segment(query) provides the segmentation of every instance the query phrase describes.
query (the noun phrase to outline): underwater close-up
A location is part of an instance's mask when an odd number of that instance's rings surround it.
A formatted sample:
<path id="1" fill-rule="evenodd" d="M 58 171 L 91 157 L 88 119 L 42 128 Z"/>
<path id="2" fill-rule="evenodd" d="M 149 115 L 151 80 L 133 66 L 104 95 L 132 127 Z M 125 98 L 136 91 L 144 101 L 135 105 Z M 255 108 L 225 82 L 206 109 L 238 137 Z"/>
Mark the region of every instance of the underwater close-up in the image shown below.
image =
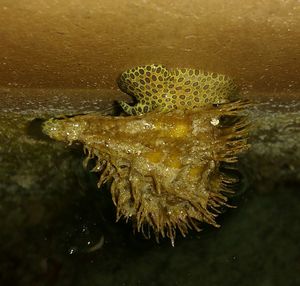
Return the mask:
<path id="1" fill-rule="evenodd" d="M 0 285 L 49 286 L 115 286 L 205 285 L 232 286 L 287 286 L 300 285 L 300 14 L 300 5 L 298 0 L 164 0 L 100 0 L 76 0 L 36 1 L 0 0 Z"/>

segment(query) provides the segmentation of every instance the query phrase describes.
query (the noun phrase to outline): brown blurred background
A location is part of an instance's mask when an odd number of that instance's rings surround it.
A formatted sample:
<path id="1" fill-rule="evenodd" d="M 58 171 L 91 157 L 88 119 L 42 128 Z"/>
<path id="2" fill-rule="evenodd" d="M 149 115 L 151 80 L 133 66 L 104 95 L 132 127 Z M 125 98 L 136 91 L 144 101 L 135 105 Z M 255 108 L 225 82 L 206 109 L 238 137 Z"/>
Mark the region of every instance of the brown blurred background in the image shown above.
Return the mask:
<path id="1" fill-rule="evenodd" d="M 161 63 L 171 67 L 190 67 L 225 73 L 234 77 L 244 90 L 293 93 L 299 89 L 300 54 L 300 16 L 299 2 L 295 0 L 208 0 L 151 0 L 112 1 L 108 0 L 22 0 L 0 0 L 0 86 L 5 87 L 30 88 L 53 88 L 72 89 L 76 88 L 117 89 L 116 79 L 121 72 L 129 67 L 151 63 Z"/>

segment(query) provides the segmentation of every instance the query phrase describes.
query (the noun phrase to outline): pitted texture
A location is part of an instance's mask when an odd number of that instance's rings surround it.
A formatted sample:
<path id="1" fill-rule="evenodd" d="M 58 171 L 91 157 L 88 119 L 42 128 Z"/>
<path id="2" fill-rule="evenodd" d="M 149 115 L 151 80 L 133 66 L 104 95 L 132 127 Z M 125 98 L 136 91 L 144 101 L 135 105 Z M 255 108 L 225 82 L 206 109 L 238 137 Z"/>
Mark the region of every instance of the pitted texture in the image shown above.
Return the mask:
<path id="1" fill-rule="evenodd" d="M 237 98 L 237 88 L 232 79 L 225 75 L 188 68 L 176 69 L 169 70 L 165 66 L 152 64 L 133 68 L 123 72 L 120 78 L 119 85 L 122 90 L 135 98 L 137 102 L 133 107 L 123 101 L 119 104 L 128 115 L 140 115 L 155 110 L 164 112 L 176 109 L 191 109 L 209 104 L 215 104 L 224 103 Z"/>

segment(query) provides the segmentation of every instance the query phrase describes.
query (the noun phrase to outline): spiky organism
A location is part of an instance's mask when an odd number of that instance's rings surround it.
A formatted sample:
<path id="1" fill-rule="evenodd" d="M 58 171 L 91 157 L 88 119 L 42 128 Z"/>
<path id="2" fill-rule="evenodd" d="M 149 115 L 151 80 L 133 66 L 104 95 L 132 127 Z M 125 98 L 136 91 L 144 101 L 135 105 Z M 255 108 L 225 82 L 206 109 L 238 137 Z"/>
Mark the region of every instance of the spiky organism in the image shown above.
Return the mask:
<path id="1" fill-rule="evenodd" d="M 217 105 L 208 104 L 195 108 L 181 108 L 164 112 L 157 110 L 137 116 L 121 116 L 117 117 L 94 114 L 81 115 L 63 119 L 51 119 L 45 122 L 43 128 L 44 132 L 54 139 L 71 143 L 76 140 L 82 143 L 88 154 L 88 159 L 96 158 L 96 165 L 93 170 L 100 173 L 99 186 L 110 180 L 113 201 L 117 209 L 117 218 L 124 217 L 131 220 L 136 230 L 143 232 L 148 238 L 152 230 L 157 238 L 166 236 L 170 238 L 173 245 L 177 228 L 184 237 L 189 229 L 200 230 L 200 224 L 204 222 L 217 227 L 216 217 L 219 212 L 219 207 L 227 205 L 227 193 L 231 192 L 230 186 L 233 180 L 219 169 L 222 162 L 229 164 L 236 162 L 238 154 L 247 149 L 247 120 L 243 112 L 247 104 L 243 101 L 236 101 Z"/>

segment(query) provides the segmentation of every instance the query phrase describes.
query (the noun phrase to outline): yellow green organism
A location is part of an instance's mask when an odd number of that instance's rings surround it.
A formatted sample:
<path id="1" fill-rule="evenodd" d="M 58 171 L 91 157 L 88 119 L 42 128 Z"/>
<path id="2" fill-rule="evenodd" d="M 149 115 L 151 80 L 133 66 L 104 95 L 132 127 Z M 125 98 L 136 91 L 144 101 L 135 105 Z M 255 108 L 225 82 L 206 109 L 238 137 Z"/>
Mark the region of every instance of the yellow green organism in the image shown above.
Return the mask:
<path id="1" fill-rule="evenodd" d="M 120 105 L 127 114 L 132 115 L 140 115 L 155 110 L 164 112 L 176 109 L 190 109 L 203 106 L 210 104 L 218 104 L 228 102 L 237 97 L 237 88 L 232 79 L 225 75 L 193 69 L 185 68 L 168 69 L 162 65 L 153 64 L 132 68 L 122 73 L 119 82 L 121 90 L 131 95 L 136 99 L 137 103 L 132 106 L 122 101 L 121 100 Z"/>
<path id="2" fill-rule="evenodd" d="M 98 113 L 81 115 L 61 119 L 53 118 L 43 123 L 43 132 L 54 139 L 68 143 L 81 142 L 88 155 L 85 166 L 91 158 L 95 164 L 93 171 L 99 173 L 98 187 L 108 182 L 116 212 L 117 221 L 121 218 L 131 221 L 134 229 L 144 234 L 148 239 L 153 233 L 157 241 L 162 237 L 169 237 L 173 246 L 178 231 L 184 236 L 192 229 L 200 232 L 203 222 L 218 227 L 217 217 L 224 206 L 228 206 L 228 194 L 233 192 L 232 187 L 237 180 L 225 171 L 234 168 L 240 154 L 248 149 L 248 122 L 246 110 L 249 106 L 247 101 L 238 99 L 236 86 L 230 78 L 224 75 L 192 69 L 168 69 L 160 65 L 148 65 L 131 69 L 122 73 L 119 84 L 121 89 L 135 98 L 137 102 L 133 107 L 123 101 L 119 103 L 127 114 L 140 116 L 104 116 Z"/>

